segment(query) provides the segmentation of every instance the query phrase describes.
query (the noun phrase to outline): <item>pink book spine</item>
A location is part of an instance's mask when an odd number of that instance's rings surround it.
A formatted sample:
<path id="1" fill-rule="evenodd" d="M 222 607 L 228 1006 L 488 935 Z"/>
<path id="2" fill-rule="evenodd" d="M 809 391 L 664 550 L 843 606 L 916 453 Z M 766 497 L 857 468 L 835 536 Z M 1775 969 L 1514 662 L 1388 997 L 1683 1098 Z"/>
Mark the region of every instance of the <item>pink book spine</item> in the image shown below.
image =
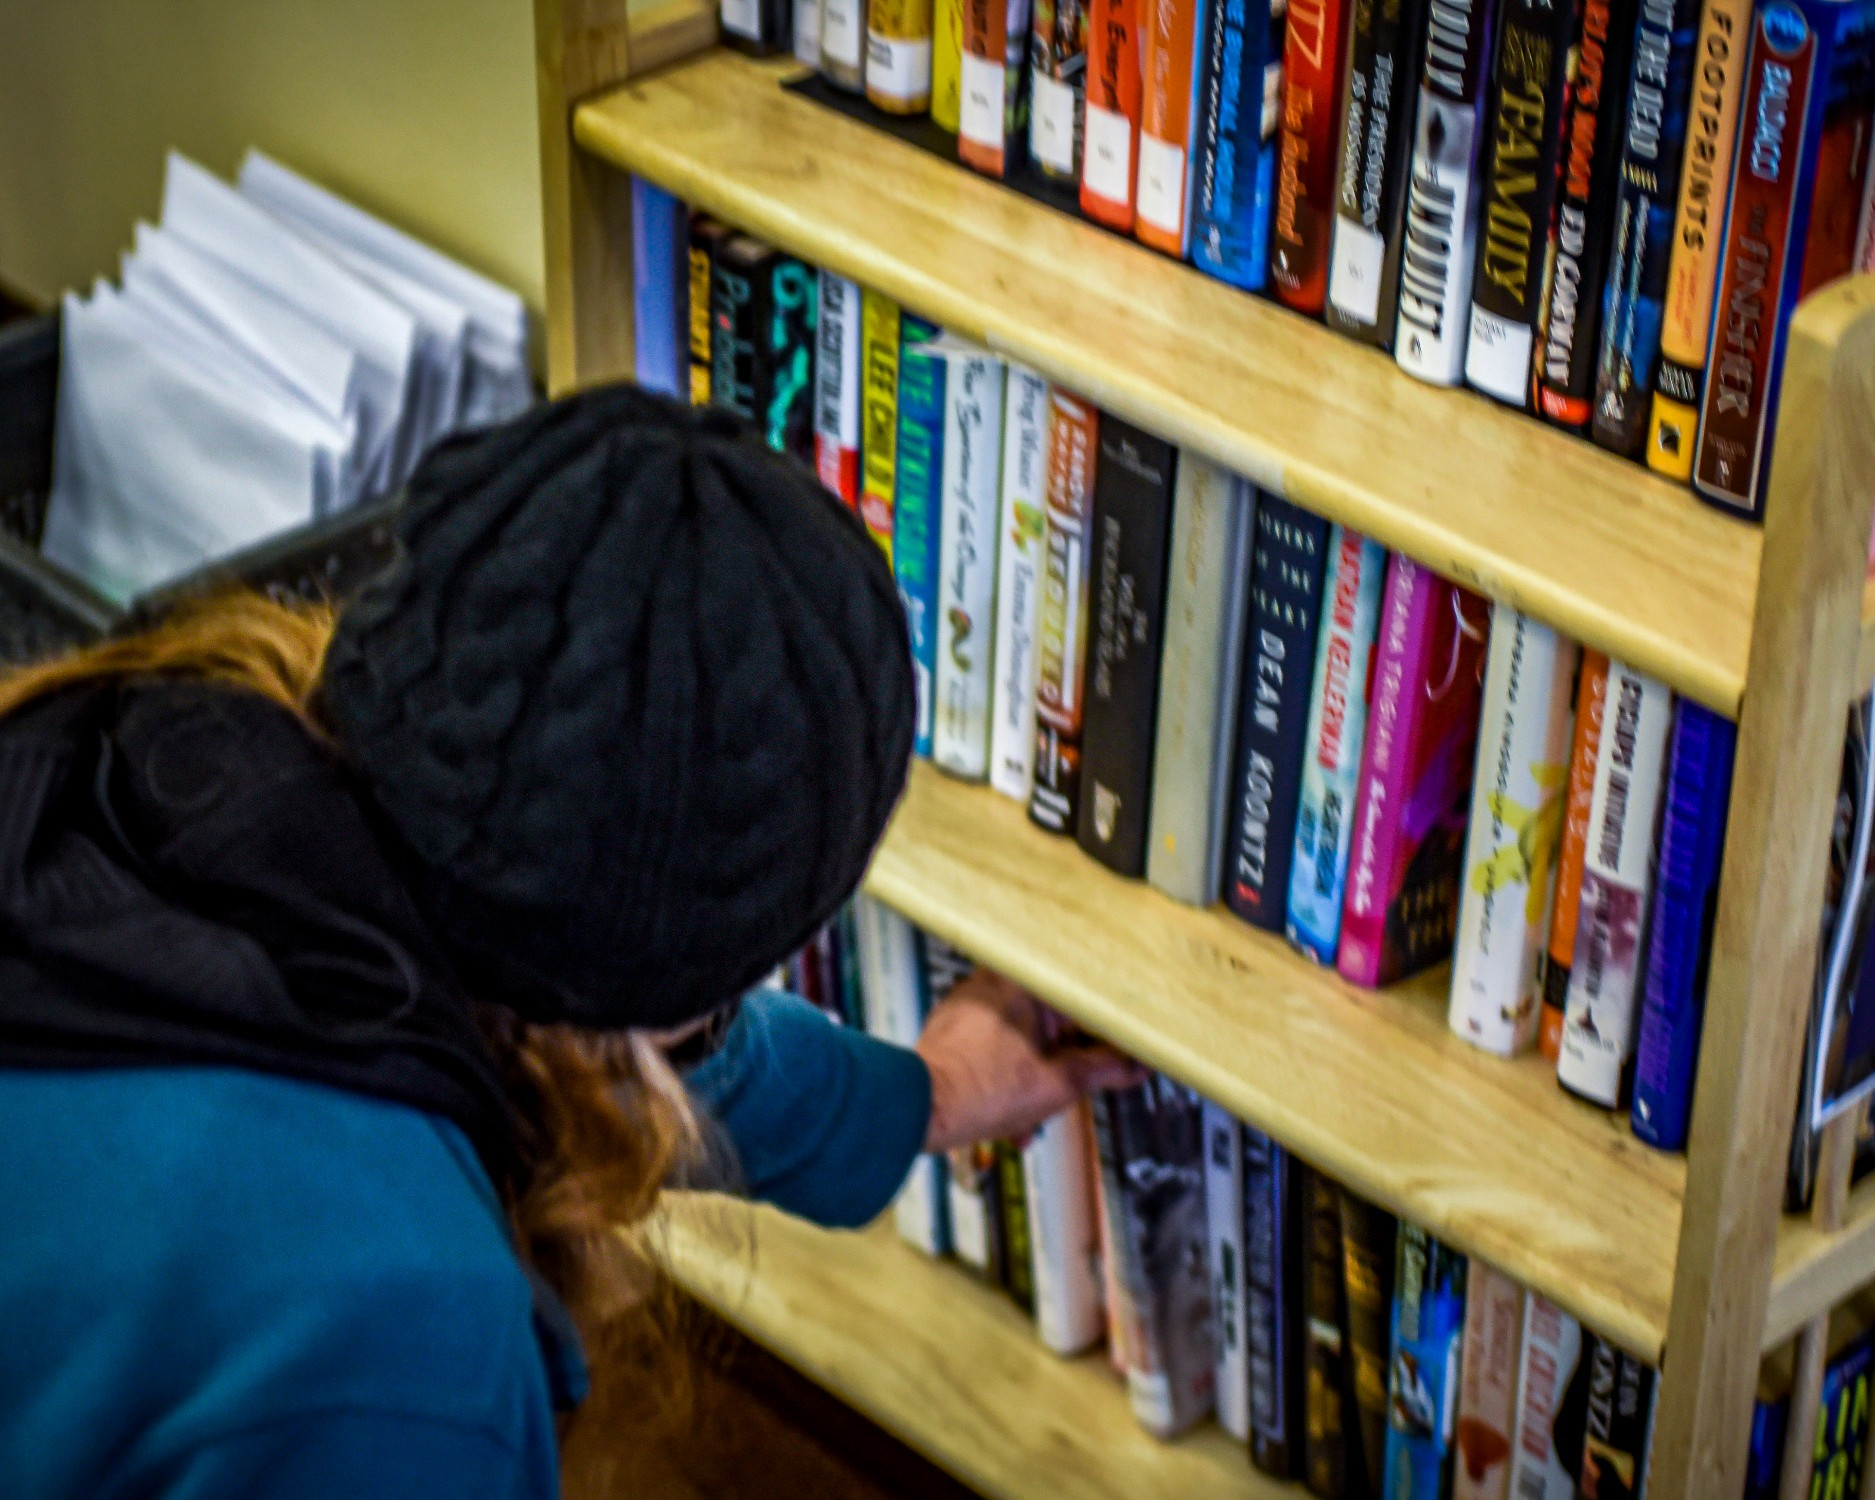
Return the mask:
<path id="1" fill-rule="evenodd" d="M 1371 986 L 1381 983 L 1385 922 L 1404 825 L 1402 816 L 1410 793 L 1412 746 L 1427 697 L 1419 690 L 1426 676 L 1433 610 L 1442 589 L 1437 577 L 1401 554 L 1390 559 L 1376 648 L 1371 710 L 1358 788 L 1338 959 L 1340 973 L 1354 983 Z"/>

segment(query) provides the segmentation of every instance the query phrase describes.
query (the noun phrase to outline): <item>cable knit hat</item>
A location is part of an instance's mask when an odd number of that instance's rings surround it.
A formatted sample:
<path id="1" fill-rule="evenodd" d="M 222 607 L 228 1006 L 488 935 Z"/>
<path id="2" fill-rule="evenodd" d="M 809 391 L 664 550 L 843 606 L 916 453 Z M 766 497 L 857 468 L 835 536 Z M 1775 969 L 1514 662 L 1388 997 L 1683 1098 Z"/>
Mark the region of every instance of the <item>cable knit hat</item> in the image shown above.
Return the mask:
<path id="1" fill-rule="evenodd" d="M 904 784 L 913 732 L 913 691 L 906 629 L 889 568 L 857 519 L 796 463 L 769 453 L 741 420 L 618 386 L 584 393 L 441 446 L 419 467 L 400 524 L 404 556 L 343 613 L 326 660 L 326 711 L 381 811 L 412 855 L 414 889 L 472 988 L 532 1019 L 611 1027 L 679 1025 L 740 993 L 807 939 L 854 890 Z"/>

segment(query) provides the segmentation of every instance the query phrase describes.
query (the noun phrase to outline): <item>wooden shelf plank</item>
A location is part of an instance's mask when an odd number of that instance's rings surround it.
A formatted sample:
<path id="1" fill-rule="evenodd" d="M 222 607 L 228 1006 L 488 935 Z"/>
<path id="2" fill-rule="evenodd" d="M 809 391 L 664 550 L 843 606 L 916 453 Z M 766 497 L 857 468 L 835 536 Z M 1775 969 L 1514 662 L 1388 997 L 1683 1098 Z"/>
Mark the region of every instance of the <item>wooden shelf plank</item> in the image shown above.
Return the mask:
<path id="1" fill-rule="evenodd" d="M 1875 1178 L 1868 1178 L 1851 1190 L 1841 1229 L 1832 1233 L 1814 1226 L 1807 1216 L 1787 1215 L 1781 1223 L 1763 1341 L 1767 1351 L 1790 1337 L 1805 1323 L 1875 1281 Z"/>
<path id="2" fill-rule="evenodd" d="M 1302 1500 L 1300 1488 L 1271 1481 L 1254 1470 L 1244 1449 L 1211 1423 L 1170 1445 L 1159 1443 L 1139 1428 L 1103 1353 L 1067 1360 L 1048 1352 L 1017 1307 L 952 1264 L 932 1261 L 899 1242 L 886 1220 L 856 1234 L 820 1230 L 777 1213 L 706 1194 L 672 1193 L 661 1228 L 666 1260 L 678 1282 L 720 1316 L 991 1500 Z"/>
<path id="3" fill-rule="evenodd" d="M 810 260 L 870 285 L 1173 440 L 1196 447 L 1305 507 L 1357 527 L 1456 580 L 1519 606 L 1577 638 L 1627 659 L 1722 713 L 1738 711 L 1761 542 L 1757 531 L 1701 505 L 1683 488 L 1468 392 L 1432 389 L 1401 374 L 1390 359 L 1165 258 L 1050 209 L 778 87 L 791 65 L 761 64 L 718 49 L 605 94 L 577 110 L 575 137 L 589 151 Z"/>
<path id="4" fill-rule="evenodd" d="M 1685 1173 L 1684 1158 L 1652 1151 L 1634 1138 L 1625 1120 L 1563 1094 L 1549 1065 L 1533 1054 L 1509 1063 L 1476 1051 L 1448 1031 L 1444 968 L 1383 992 L 1361 991 L 1221 910 L 1197 911 L 1107 872 L 1073 843 L 1038 831 L 1008 798 L 954 781 L 921 762 L 866 881 L 867 891 L 978 959 L 1000 969 L 1094 1031 L 1270 1132 L 1322 1170 L 1547 1294 L 1618 1343 L 1656 1362 L 1663 1344 Z"/>

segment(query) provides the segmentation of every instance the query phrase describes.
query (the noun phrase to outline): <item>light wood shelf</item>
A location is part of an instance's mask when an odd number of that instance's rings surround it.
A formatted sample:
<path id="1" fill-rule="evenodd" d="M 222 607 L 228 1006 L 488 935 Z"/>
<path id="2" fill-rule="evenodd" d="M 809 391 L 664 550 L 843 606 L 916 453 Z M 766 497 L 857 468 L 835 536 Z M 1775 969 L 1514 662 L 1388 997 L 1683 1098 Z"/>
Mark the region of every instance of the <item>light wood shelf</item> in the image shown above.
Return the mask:
<path id="1" fill-rule="evenodd" d="M 1694 500 L 1686 489 L 1468 392 L 1434 389 L 1402 375 L 1390 359 L 1163 257 L 1055 211 L 777 86 L 795 65 L 754 62 L 720 48 L 626 84 L 577 108 L 573 133 L 586 150 L 819 265 L 855 278 L 1175 441 L 1195 447 L 1310 510 L 1357 527 L 1453 579 L 1523 608 L 1574 637 L 1623 657 L 1719 711 L 1736 715 L 1744 678 L 1761 536 Z"/>
<path id="2" fill-rule="evenodd" d="M 1211 1423 L 1167 1445 L 1140 1429 L 1103 1352 L 1064 1360 L 1041 1345 L 1030 1322 L 1009 1300 L 951 1263 L 930 1260 L 900 1242 L 886 1220 L 858 1233 L 827 1231 L 709 1194 L 669 1193 L 660 1230 L 666 1262 L 678 1282 L 712 1311 L 991 1500 L 1303 1500 L 1300 1488 L 1270 1480 L 1252 1468 L 1245 1449 Z"/>
<path id="3" fill-rule="evenodd" d="M 1780 1229 L 1763 1343 L 1768 1350 L 1794 1334 L 1804 1323 L 1828 1310 L 1875 1279 L 1875 1178 L 1870 1178 L 1851 1189 L 1840 1230 L 1819 1229 L 1806 1216 L 1786 1215 Z"/>

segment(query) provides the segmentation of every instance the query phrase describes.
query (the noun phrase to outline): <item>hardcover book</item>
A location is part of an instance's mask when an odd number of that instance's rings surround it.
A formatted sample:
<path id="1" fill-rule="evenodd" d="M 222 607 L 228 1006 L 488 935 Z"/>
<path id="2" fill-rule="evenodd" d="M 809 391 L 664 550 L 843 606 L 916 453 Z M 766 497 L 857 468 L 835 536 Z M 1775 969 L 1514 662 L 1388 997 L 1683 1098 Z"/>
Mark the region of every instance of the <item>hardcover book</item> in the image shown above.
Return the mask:
<path id="1" fill-rule="evenodd" d="M 1542 1011 L 1539 1022 L 1540 1051 L 1552 1062 L 1559 1058 L 1566 1002 L 1577 931 L 1582 875 L 1606 697 L 1608 657 L 1590 648 L 1581 652 L 1575 696 L 1576 709 L 1560 850 L 1558 857 L 1547 948 L 1538 961 Z"/>
<path id="2" fill-rule="evenodd" d="M 822 74 L 836 86 L 853 93 L 863 92 L 866 33 L 866 0 L 822 0 L 819 45 L 819 64 Z"/>
<path id="3" fill-rule="evenodd" d="M 1216 1414 L 1221 1428 L 1240 1441 L 1247 1442 L 1251 1433 L 1248 1352 L 1248 1315 L 1244 1281 L 1245 1219 L 1242 1129 L 1231 1113 L 1207 1101 L 1204 1105 L 1205 1187 L 1215 1366 L 1214 1378 Z"/>
<path id="4" fill-rule="evenodd" d="M 1142 90 L 1139 44 L 1139 0 L 1089 0 L 1083 122 L 1083 159 L 1079 200 L 1083 212 L 1092 220 L 1124 233 L 1133 231 L 1135 171 Z"/>
<path id="5" fill-rule="evenodd" d="M 820 0 L 793 0 L 792 37 L 794 56 L 811 67 L 818 67 L 820 58 Z"/>
<path id="6" fill-rule="evenodd" d="M 1081 847 L 1120 875 L 1144 875 L 1161 646 L 1163 634 L 1171 507 L 1178 453 L 1171 445 L 1109 415 L 1101 421 L 1091 520 L 1092 614 L 1086 675 L 1086 716 L 1083 737 L 1084 791 L 1076 830 Z"/>
<path id="7" fill-rule="evenodd" d="M 867 18 L 867 51 L 865 71 L 865 94 L 874 106 L 891 114 L 912 115 L 926 113 L 931 106 L 934 21 L 931 0 L 869 0 Z"/>
<path id="8" fill-rule="evenodd" d="M 1060 1355 L 1078 1354 L 1098 1342 L 1105 1328 L 1105 1309 L 1100 1277 L 1100 1248 L 1094 1189 L 1095 1164 L 1091 1117 L 1084 1100 L 1045 1121 L 1022 1151 L 1033 1258 L 1034 1301 L 1038 1335 L 1046 1346 Z"/>
<path id="9" fill-rule="evenodd" d="M 1875 1376 L 1875 1342 L 1864 1336 L 1827 1366 L 1820 1395 L 1810 1494 L 1823 1497 L 1859 1495 L 1864 1490 L 1870 1422 L 1869 1391 Z"/>
<path id="10" fill-rule="evenodd" d="M 870 533 L 891 562 L 894 525 L 901 315 L 896 303 L 869 289 L 862 290 L 862 480 L 860 512 Z"/>
<path id="11" fill-rule="evenodd" d="M 1002 1196 L 995 1142 L 980 1142 L 948 1153 L 948 1208 L 952 1251 L 958 1259 L 985 1281 L 1001 1286 L 1006 1280 L 1006 1250 L 1002 1212 Z"/>
<path id="12" fill-rule="evenodd" d="M 1244 1125 L 1245 1259 L 1251 1417 L 1251 1457 L 1258 1469 L 1282 1478 L 1300 1475 L 1303 1456 L 1304 1369 L 1300 1301 L 1302 1241 L 1298 1175 L 1287 1152 L 1261 1132 Z"/>
<path id="13" fill-rule="evenodd" d="M 815 342 L 817 274 L 800 262 L 751 237 L 737 234 L 720 244 L 713 263 L 712 403 L 755 421 L 769 447 L 813 465 L 813 354 Z"/>
<path id="14" fill-rule="evenodd" d="M 1507 605 L 1497 604 L 1493 610 L 1458 929 L 1454 952 L 1449 1022 L 1453 1030 L 1472 1044 L 1506 1057 L 1524 1050 L 1534 1037 L 1537 1017 L 1537 961 L 1549 930 L 1555 856 L 1561 830 L 1570 728 L 1570 694 L 1577 652 L 1575 645 Z"/>
<path id="15" fill-rule="evenodd" d="M 792 46 L 792 20 L 793 0 L 719 0 L 719 21 L 726 45 L 757 57 L 789 52 Z"/>
<path id="16" fill-rule="evenodd" d="M 1457 1460 L 1454 1466 L 1451 1500 L 1510 1500 L 1509 1482 L 1524 1315 L 1524 1292 L 1514 1281 L 1475 1258 L 1469 1263 L 1456 1427 Z"/>
<path id="17" fill-rule="evenodd" d="M 1686 1144 L 1729 796 L 1736 730 L 1729 721 L 1684 698 L 1675 707 L 1638 1044 L 1632 1122 L 1636 1137 L 1662 1150 L 1682 1150 Z"/>
<path id="18" fill-rule="evenodd" d="M 689 228 L 687 211 L 676 198 L 635 175 L 631 180 L 634 308 L 634 378 L 646 389 L 681 400 L 688 399 L 688 252 Z"/>
<path id="19" fill-rule="evenodd" d="M 1194 43 L 1204 19 L 1205 0 L 1139 0 L 1142 87 L 1135 234 L 1142 243 L 1183 260 L 1189 247 L 1190 209 L 1188 150 L 1194 136 L 1196 93 L 1193 85 Z"/>
<path id="20" fill-rule="evenodd" d="M 1337 524 L 1330 533 L 1320 632 L 1313 677 L 1285 930 L 1292 944 L 1319 963 L 1332 964 L 1336 957 L 1351 841 L 1351 822 L 1366 725 L 1370 659 L 1374 646 L 1387 553 L 1376 543 Z"/>
<path id="21" fill-rule="evenodd" d="M 1050 403 L 1048 383 L 1021 366 L 1010 365 L 1007 374 L 1004 406 L 991 718 L 990 785 L 1026 806 L 1030 796 L 1036 733 L 1035 702 L 1039 655 L 1037 638 L 1045 546 Z"/>
<path id="22" fill-rule="evenodd" d="M 1408 1221 L 1399 1228 L 1393 1311 L 1386 1468 L 1388 1500 L 1444 1500 L 1451 1488 L 1459 1358 L 1466 1311 L 1468 1260 Z"/>
<path id="23" fill-rule="evenodd" d="M 1100 422 L 1098 410 L 1056 388 L 1051 392 L 1049 460 L 1044 565 L 1038 633 L 1036 704 L 1037 733 L 1029 810 L 1031 820 L 1048 831 L 1065 834 L 1075 831 L 1079 813 L 1089 581 L 1089 537 Z"/>
<path id="24" fill-rule="evenodd" d="M 1344 978 L 1367 987 L 1385 985 L 1446 958 L 1455 934 L 1490 612 L 1486 602 L 1401 556 L 1390 559 L 1377 639 L 1373 694 L 1354 810 L 1349 872 L 1337 963 Z"/>
<path id="25" fill-rule="evenodd" d="M 1330 524 L 1267 492 L 1259 497 L 1252 560 L 1250 614 L 1245 641 L 1227 834 L 1225 901 L 1236 914 L 1266 931 L 1285 931 L 1297 809 Z"/>
<path id="26" fill-rule="evenodd" d="M 710 404 L 755 421 L 767 401 L 760 387 L 766 355 L 766 330 L 772 314 L 769 298 L 773 272 L 783 258 L 778 250 L 746 235 L 728 235 L 715 245 L 712 258 Z"/>
<path id="27" fill-rule="evenodd" d="M 1029 72 L 1026 66 L 1030 25 L 1029 0 L 963 0 L 963 47 L 960 62 L 960 108 L 957 151 L 959 159 L 979 172 L 1001 179 L 1023 161 L 1029 134 Z"/>
<path id="28" fill-rule="evenodd" d="M 1304 1476 L 1308 1491 L 1324 1500 L 1342 1500 L 1367 1494 L 1368 1488 L 1353 1399 L 1343 1287 L 1343 1255 L 1338 1187 L 1316 1171 L 1302 1170 L 1305 1231 L 1303 1306 L 1305 1315 Z"/>
<path id="29" fill-rule="evenodd" d="M 1355 1426 L 1369 1491 L 1376 1496 L 1384 1492 L 1388 1384 L 1390 1368 L 1393 1280 L 1397 1251 L 1397 1220 L 1390 1214 L 1343 1187 L 1339 1190 L 1343 1276 Z"/>
<path id="30" fill-rule="evenodd" d="M 1406 200 L 1414 142 L 1413 90 L 1427 38 L 1428 0 L 1353 0 L 1343 84 L 1335 215 L 1332 227 L 1326 319 L 1332 328 L 1384 350 L 1391 350 L 1397 320 Z"/>
<path id="31" fill-rule="evenodd" d="M 960 130 L 962 103 L 962 62 L 964 19 L 964 0 L 934 0 L 933 15 L 932 96 L 930 116 L 933 123 L 948 134 L 956 135 Z"/>
<path id="32" fill-rule="evenodd" d="M 1157 717 L 1153 743 L 1147 878 L 1156 888 L 1185 903 L 1205 907 L 1217 901 L 1221 886 L 1230 773 L 1231 731 L 1235 724 L 1251 535 L 1254 528 L 1255 493 L 1247 483 L 1188 450 L 1180 455 L 1174 491 L 1168 593 Z"/>
<path id="33" fill-rule="evenodd" d="M 1567 59 L 1581 10 L 1580 0 L 1502 0 L 1487 113 L 1490 127 L 1481 168 L 1482 210 L 1478 229 L 1465 372 L 1467 383 L 1504 403 L 1526 408 L 1531 404 L 1532 360 L 1545 265 L 1544 249 L 1556 199 Z"/>
<path id="34" fill-rule="evenodd" d="M 1491 79 L 1492 46 L 1497 0 L 1440 0 L 1429 6 L 1408 186 L 1395 347 L 1396 360 L 1405 372 L 1435 385 L 1455 385 L 1462 373 L 1469 326 L 1474 260 L 1482 197 L 1480 150 L 1487 133 L 1486 103 Z"/>
<path id="35" fill-rule="evenodd" d="M 1597 1334 L 1589 1338 L 1587 1398 L 1582 1466 L 1577 1490 L 1578 1500 L 1638 1500 L 1645 1492 L 1656 1373 L 1630 1353 L 1622 1351 Z"/>
<path id="36" fill-rule="evenodd" d="M 1036 1293 L 1030 1211 L 1021 1151 L 1013 1142 L 999 1139 L 994 1148 L 1000 1191 L 1000 1211 L 1004 1245 L 1003 1263 L 1004 1285 L 1017 1305 L 1030 1315 L 1034 1314 Z"/>
<path id="37" fill-rule="evenodd" d="M 1286 8 L 1281 0 L 1215 0 L 1206 7 L 1198 37 L 1198 104 L 1192 150 L 1191 258 L 1202 271 L 1241 289 L 1258 292 L 1266 285 L 1277 151 L 1276 128 L 1281 84 Z"/>
<path id="38" fill-rule="evenodd" d="M 1339 0 L 1290 0 L 1287 10 L 1273 223 L 1270 239 L 1269 277 L 1271 293 L 1284 305 L 1311 316 L 1321 317 L 1326 302 L 1330 243 L 1337 195 L 1336 148 L 1342 113 L 1342 32 L 1346 15 Z"/>
<path id="39" fill-rule="evenodd" d="M 1510 1489 L 1515 1500 L 1575 1500 L 1581 1465 L 1586 1366 L 1581 1359 L 1585 1338 L 1575 1319 L 1539 1294 L 1531 1291 L 1525 1295 L 1522 1365 L 1518 1386 L 1517 1426 L 1514 1434 Z"/>
<path id="40" fill-rule="evenodd" d="M 692 406 L 712 404 L 714 304 L 714 263 L 717 250 L 732 232 L 726 226 L 704 214 L 693 213 L 690 220 L 688 257 L 689 275 L 688 321 L 689 337 L 689 393 Z"/>
<path id="41" fill-rule="evenodd" d="M 857 283 L 821 270 L 818 294 L 814 447 L 816 472 L 825 486 L 855 508 L 859 505 L 862 317 L 862 297 Z"/>
<path id="42" fill-rule="evenodd" d="M 937 330 L 908 316 L 903 319 L 903 338 L 899 362 L 897 451 L 895 469 L 893 567 L 910 635 L 917 703 L 915 754 L 929 757 L 933 742 L 938 626 L 937 617 L 943 465 L 949 362 L 941 351 L 928 348 Z"/>
<path id="43" fill-rule="evenodd" d="M 1577 936 L 1566 1003 L 1558 1079 L 1569 1090 L 1611 1109 L 1622 1104 L 1631 1060 L 1652 883 L 1654 842 L 1662 791 L 1672 695 L 1663 684 L 1611 658 L 1583 874 Z"/>
<path id="44" fill-rule="evenodd" d="M 1046 176 L 1069 182 L 1081 180 L 1085 96 L 1087 6 L 1084 0 L 1034 0 L 1030 49 L 1031 73 L 1030 155 Z"/>

